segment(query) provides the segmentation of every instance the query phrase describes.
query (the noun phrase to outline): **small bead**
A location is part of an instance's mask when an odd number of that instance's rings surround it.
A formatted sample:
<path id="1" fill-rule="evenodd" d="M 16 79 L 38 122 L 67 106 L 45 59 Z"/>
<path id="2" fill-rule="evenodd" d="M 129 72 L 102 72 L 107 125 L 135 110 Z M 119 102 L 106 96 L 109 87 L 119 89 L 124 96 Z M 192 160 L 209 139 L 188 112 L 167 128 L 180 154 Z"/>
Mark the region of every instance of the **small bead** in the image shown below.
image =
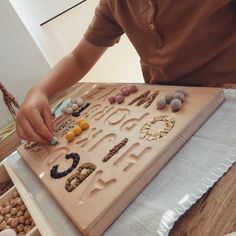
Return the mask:
<path id="1" fill-rule="evenodd" d="M 77 126 L 73 128 L 72 131 L 76 136 L 80 135 L 83 131 L 80 126 Z"/>
<path id="2" fill-rule="evenodd" d="M 137 86 L 136 85 L 132 85 L 128 87 L 128 89 L 131 93 L 135 93 L 137 90 Z"/>
<path id="3" fill-rule="evenodd" d="M 53 145 L 55 145 L 59 142 L 58 141 L 56 137 L 53 137 L 50 142 L 52 146 Z"/>
<path id="4" fill-rule="evenodd" d="M 85 121 L 80 122 L 79 126 L 80 126 L 82 130 L 84 130 L 88 128 L 89 127 L 89 123 L 88 122 L 84 120 Z"/>
<path id="5" fill-rule="evenodd" d="M 120 104 L 124 101 L 124 97 L 122 95 L 118 95 L 116 98 L 116 102 L 119 104 Z"/>
<path id="6" fill-rule="evenodd" d="M 69 143 L 70 142 L 73 141 L 75 139 L 75 135 L 72 131 L 68 131 L 70 132 L 66 133 L 65 137 Z"/>
<path id="7" fill-rule="evenodd" d="M 111 104 L 115 103 L 116 99 L 116 97 L 115 96 L 111 96 L 107 98 L 109 99 L 108 100 L 110 104 Z"/>

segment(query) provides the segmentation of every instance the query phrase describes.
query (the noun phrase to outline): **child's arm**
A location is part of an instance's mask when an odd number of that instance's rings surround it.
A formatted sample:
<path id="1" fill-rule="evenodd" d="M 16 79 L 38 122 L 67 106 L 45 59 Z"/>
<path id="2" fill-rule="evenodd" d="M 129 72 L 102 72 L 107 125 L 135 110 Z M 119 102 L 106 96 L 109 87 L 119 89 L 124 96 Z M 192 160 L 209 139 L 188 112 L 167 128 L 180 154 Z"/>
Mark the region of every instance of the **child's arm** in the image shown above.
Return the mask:
<path id="1" fill-rule="evenodd" d="M 48 99 L 60 91 L 72 85 L 81 79 L 93 66 L 105 51 L 108 47 L 101 47 L 94 45 L 83 39 L 75 49 L 69 55 L 64 58 L 51 70 L 47 76 L 43 79 L 29 91 L 22 104 L 20 109 L 17 114 L 16 121 L 16 128 L 18 136 L 25 140 L 46 143 L 53 137 L 53 127 L 50 108 Z"/>

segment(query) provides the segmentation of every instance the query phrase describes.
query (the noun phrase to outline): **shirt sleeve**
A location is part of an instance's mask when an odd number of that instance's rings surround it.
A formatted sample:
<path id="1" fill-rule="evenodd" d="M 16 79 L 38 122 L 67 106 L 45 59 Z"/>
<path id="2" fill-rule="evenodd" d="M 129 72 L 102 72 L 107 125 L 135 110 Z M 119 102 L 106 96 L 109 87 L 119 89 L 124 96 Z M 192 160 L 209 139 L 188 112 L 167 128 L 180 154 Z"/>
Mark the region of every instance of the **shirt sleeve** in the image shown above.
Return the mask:
<path id="1" fill-rule="evenodd" d="M 124 32 L 120 25 L 117 23 L 112 14 L 111 8 L 110 7 L 107 2 L 107 0 L 100 0 L 100 2 L 95 11 L 95 14 L 92 21 L 88 27 L 87 31 L 85 32 L 84 37 L 89 42 L 98 46 L 107 47 L 112 46 L 116 43 L 118 43 L 121 36 Z"/>

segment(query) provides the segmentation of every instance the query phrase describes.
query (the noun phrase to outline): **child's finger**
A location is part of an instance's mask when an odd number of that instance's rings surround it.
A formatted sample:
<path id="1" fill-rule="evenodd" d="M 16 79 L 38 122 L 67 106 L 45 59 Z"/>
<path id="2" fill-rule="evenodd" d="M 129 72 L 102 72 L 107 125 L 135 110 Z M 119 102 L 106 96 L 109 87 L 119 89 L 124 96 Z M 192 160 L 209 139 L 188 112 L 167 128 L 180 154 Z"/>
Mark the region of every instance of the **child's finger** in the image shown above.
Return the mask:
<path id="1" fill-rule="evenodd" d="M 34 130 L 44 138 L 48 140 L 52 140 L 50 139 L 54 136 L 52 134 L 44 122 L 43 118 L 42 118 L 40 113 L 39 112 L 39 111 L 34 109 L 31 113 L 30 120 L 28 117 L 28 122 L 30 123 Z"/>
<path id="2" fill-rule="evenodd" d="M 20 125 L 25 134 L 27 142 L 28 141 L 32 141 L 40 143 L 47 144 L 49 143 L 47 139 L 45 139 L 38 134 L 31 125 L 29 121 L 26 119 L 25 119 L 21 121 Z"/>
<path id="3" fill-rule="evenodd" d="M 55 133 L 54 132 L 54 130 L 52 118 L 50 107 L 47 108 L 49 109 L 43 109 L 43 112 L 42 113 L 44 121 L 51 134 Z"/>

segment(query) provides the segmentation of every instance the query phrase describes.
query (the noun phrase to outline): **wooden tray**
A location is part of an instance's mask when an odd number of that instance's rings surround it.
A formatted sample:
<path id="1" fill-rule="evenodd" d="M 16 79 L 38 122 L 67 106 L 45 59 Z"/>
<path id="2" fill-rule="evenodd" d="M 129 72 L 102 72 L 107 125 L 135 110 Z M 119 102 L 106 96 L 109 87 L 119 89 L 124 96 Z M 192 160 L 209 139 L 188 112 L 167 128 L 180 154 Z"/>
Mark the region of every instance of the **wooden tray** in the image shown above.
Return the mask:
<path id="1" fill-rule="evenodd" d="M 125 98 L 125 101 L 121 104 L 110 105 L 107 100 L 107 96 L 117 94 L 124 85 L 97 85 L 86 85 L 74 93 L 73 97 L 83 96 L 84 101 L 91 103 L 89 107 L 82 112 L 80 118 L 85 118 L 91 126 L 73 141 L 68 143 L 59 128 L 65 120 L 72 123 L 79 118 L 64 115 L 55 122 L 56 135 L 60 141 L 56 146 L 44 147 L 38 145 L 30 150 L 26 150 L 23 145 L 19 147 L 18 151 L 33 171 L 40 179 L 74 223 L 84 235 L 100 235 L 129 204 L 172 157 L 220 105 L 224 100 L 224 95 L 222 89 L 212 88 L 197 88 L 185 87 L 188 94 L 181 110 L 173 114 L 169 106 L 162 110 L 156 110 L 156 101 L 170 92 L 175 92 L 176 87 L 166 86 L 138 86 L 138 91 Z M 74 174 L 81 165 L 88 162 L 92 163 L 97 167 L 73 192 L 66 192 L 65 187 L 67 178 Z M 76 151 L 80 156 L 79 166 L 67 176 L 59 179 L 50 178 L 50 170 L 54 165 L 59 164 L 59 170 L 67 170 L 71 165 L 71 160 L 65 160 L 65 154 Z M 151 105 L 147 108 L 135 105 L 128 105 L 129 101 L 148 90 L 152 92 L 159 90 L 159 94 Z M 170 121 L 170 132 L 164 133 L 163 137 L 152 140 L 140 132 L 148 126 L 149 132 L 155 134 L 167 126 Z M 101 161 L 111 149 L 125 138 L 129 139 L 127 144 L 106 162 Z"/>

